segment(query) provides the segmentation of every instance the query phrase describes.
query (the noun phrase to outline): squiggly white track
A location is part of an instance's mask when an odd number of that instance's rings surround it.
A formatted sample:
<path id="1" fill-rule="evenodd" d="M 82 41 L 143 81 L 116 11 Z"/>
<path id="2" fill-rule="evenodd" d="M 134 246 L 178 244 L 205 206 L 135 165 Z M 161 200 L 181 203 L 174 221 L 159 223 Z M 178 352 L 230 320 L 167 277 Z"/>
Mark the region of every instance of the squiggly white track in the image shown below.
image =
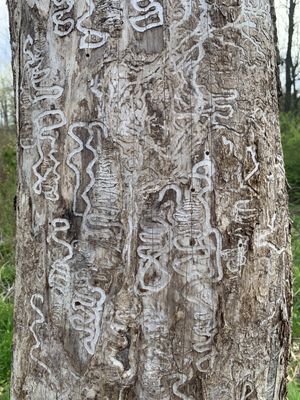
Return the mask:
<path id="1" fill-rule="evenodd" d="M 33 50 L 30 49 L 33 47 L 33 39 L 29 34 L 25 40 L 24 47 L 24 54 L 26 59 L 25 68 L 26 70 L 30 71 L 31 85 L 35 92 L 33 96 L 31 96 L 31 100 L 33 104 L 43 100 L 54 100 L 60 98 L 63 92 L 63 87 L 56 85 L 49 86 L 47 85 L 43 85 L 43 81 L 48 77 L 50 73 L 50 69 L 42 67 L 43 60 L 42 56 L 38 53 L 34 54 Z"/>
<path id="2" fill-rule="evenodd" d="M 132 26 L 137 32 L 144 32 L 147 30 L 158 27 L 163 25 L 163 7 L 158 1 L 150 0 L 148 5 L 144 6 L 138 5 L 145 2 L 142 0 L 131 0 L 131 3 L 134 9 L 142 15 L 132 17 L 129 19 Z M 146 23 L 144 25 L 144 22 L 150 19 L 150 21 L 154 18 L 152 17 L 156 17 L 153 19 L 158 19 L 158 21 Z"/>
<path id="3" fill-rule="evenodd" d="M 152 292 L 157 292 L 161 290 L 169 283 L 171 276 L 166 267 L 166 263 L 170 249 L 170 225 L 161 218 L 157 217 L 153 217 L 149 223 L 143 222 L 141 224 L 142 231 L 139 235 L 142 245 L 138 246 L 137 250 L 140 260 L 137 276 L 137 287 L 140 294 L 148 294 Z M 158 277 L 152 284 L 145 282 L 145 275 L 151 270 L 155 270 Z"/>
<path id="4" fill-rule="evenodd" d="M 67 35 L 71 33 L 74 28 L 75 24 L 75 23 L 74 19 L 69 17 L 64 19 L 63 17 L 73 9 L 74 5 L 74 0 L 52 0 L 55 6 L 59 7 L 64 6 L 66 7 L 55 12 L 54 12 L 52 17 L 54 28 L 54 33 L 61 37 L 67 36 Z"/>
<path id="5" fill-rule="evenodd" d="M 60 295 L 65 295 L 70 285 L 71 278 L 70 271 L 70 267 L 68 261 L 72 259 L 73 255 L 73 249 L 71 245 L 66 241 L 57 237 L 57 232 L 67 232 L 70 228 L 69 221 L 63 218 L 55 218 L 52 222 L 53 231 L 51 235 L 51 239 L 56 243 L 61 246 L 67 249 L 67 255 L 55 261 L 51 266 L 48 280 L 49 282 L 49 286 L 54 288 Z"/>
<path id="6" fill-rule="evenodd" d="M 36 121 L 38 136 L 37 147 L 40 158 L 32 167 L 33 172 L 37 179 L 33 186 L 34 192 L 39 195 L 43 193 L 46 199 L 53 201 L 57 201 L 59 197 L 58 190 L 58 183 L 60 176 L 57 170 L 60 163 L 54 156 L 57 150 L 56 145 L 56 138 L 53 132 L 54 131 L 66 125 L 67 121 L 64 113 L 60 110 L 51 110 L 49 111 L 44 111 L 38 115 Z M 49 144 L 50 149 L 45 156 L 44 152 L 45 144 Z M 57 121 L 49 124 L 48 117 L 57 119 Z M 39 172 L 42 168 L 46 170 L 43 174 Z"/>
<path id="7" fill-rule="evenodd" d="M 45 323 L 45 318 L 41 310 L 37 307 L 36 302 L 36 301 L 40 301 L 42 305 L 44 301 L 44 300 L 43 296 L 39 294 L 34 294 L 31 298 L 30 303 L 33 310 L 38 314 L 39 318 L 35 318 L 35 319 L 29 328 L 29 329 L 33 335 L 34 338 L 36 343 L 31 347 L 30 352 L 30 356 L 33 361 L 34 361 L 44 369 L 51 375 L 51 371 L 47 365 L 37 358 L 34 354 L 35 350 L 39 349 L 41 345 L 41 343 L 39 339 L 35 330 L 36 325 Z"/>
<path id="8" fill-rule="evenodd" d="M 94 187 L 95 183 L 95 176 L 93 170 L 94 165 L 98 157 L 97 151 L 91 144 L 94 138 L 96 129 L 99 128 L 103 136 L 107 138 L 107 132 L 105 126 L 100 122 L 94 122 L 89 124 L 84 122 L 78 122 L 73 124 L 69 127 L 68 134 L 78 145 L 76 148 L 74 148 L 68 156 L 66 162 L 68 166 L 72 169 L 75 175 L 75 183 L 73 199 L 73 209 L 74 215 L 79 216 L 84 216 L 84 221 L 91 210 L 91 202 L 88 195 L 89 191 Z M 88 185 L 85 188 L 81 195 L 82 199 L 86 202 L 86 207 L 84 211 L 78 211 L 77 201 L 78 197 L 78 192 L 80 188 L 81 177 L 81 173 L 76 163 L 72 159 L 84 151 L 84 148 L 88 149 L 93 154 L 93 158 L 89 163 L 86 169 L 86 173 L 89 175 L 90 181 Z M 78 135 L 76 135 L 74 131 L 77 129 L 84 129 L 88 131 L 88 139 L 85 145 Z"/>
<path id="9" fill-rule="evenodd" d="M 222 252 L 222 242 L 220 232 L 211 226 L 211 214 L 208 194 L 213 190 L 212 177 L 214 173 L 214 167 L 209 155 L 205 154 L 204 159 L 193 166 L 191 176 L 191 189 L 182 191 L 177 184 L 170 184 L 162 190 L 159 198 L 161 202 L 167 191 L 172 190 L 176 195 L 176 206 L 172 216 L 175 231 L 172 243 L 176 250 L 176 255 L 172 264 L 173 270 L 185 279 L 185 288 L 182 295 L 188 302 L 194 313 L 193 333 L 191 339 L 193 348 L 198 355 L 195 361 L 198 371 L 207 373 L 212 367 L 214 355 L 213 338 L 216 332 L 215 311 L 217 307 L 217 298 L 214 294 L 212 284 L 222 279 L 223 273 L 221 262 Z"/>
<path id="10" fill-rule="evenodd" d="M 172 378 L 176 378 L 176 380 L 173 384 L 173 393 L 179 398 L 183 400 L 195 400 L 194 397 L 188 396 L 183 393 L 182 394 L 179 390 L 180 386 L 184 385 L 187 382 L 188 378 L 185 374 L 179 373 L 172 375 Z"/>
<path id="11" fill-rule="evenodd" d="M 84 35 L 80 40 L 80 44 L 79 45 L 80 49 L 94 49 L 102 47 L 107 41 L 109 37 L 109 34 L 105 32 L 101 32 L 91 28 L 91 29 L 87 28 L 83 25 L 86 20 L 91 17 L 95 9 L 95 5 L 93 0 L 85 0 L 89 10 L 85 12 L 78 20 L 76 26 L 79 31 Z M 94 41 L 91 39 L 93 38 L 97 39 Z"/>
<path id="12" fill-rule="evenodd" d="M 94 122 L 89 124 L 88 129 L 89 137 L 85 147 L 92 152 L 93 156 L 92 160 L 90 162 L 87 167 L 86 171 L 90 178 L 90 183 L 86 187 L 82 194 L 82 198 L 83 198 L 86 204 L 86 208 L 84 212 L 84 220 L 90 212 L 92 206 L 88 194 L 95 184 L 95 176 L 93 170 L 93 168 L 98 158 L 98 155 L 96 150 L 91 144 L 95 134 L 95 129 L 99 128 L 101 133 L 103 137 L 107 137 L 107 132 L 106 128 L 102 123 L 98 122 Z"/>
<path id="13" fill-rule="evenodd" d="M 74 297 L 72 303 L 73 315 L 70 316 L 70 322 L 73 328 L 78 331 L 82 331 L 86 335 L 84 339 L 84 346 L 87 352 L 92 355 L 95 353 L 95 348 L 101 333 L 101 321 L 104 302 L 105 304 L 106 294 L 101 288 L 94 287 L 88 284 L 88 293 L 85 293 L 82 287 L 82 291 L 78 290 L 74 293 Z"/>
<path id="14" fill-rule="evenodd" d="M 78 122 L 71 124 L 68 130 L 68 134 L 78 145 L 78 147 L 75 147 L 72 151 L 68 156 L 66 162 L 66 163 L 73 171 L 75 175 L 75 182 L 73 200 L 73 209 L 74 215 L 78 216 L 82 216 L 83 214 L 78 212 L 77 209 L 77 193 L 79 189 L 80 185 L 80 171 L 75 163 L 72 162 L 72 158 L 81 152 L 84 148 L 83 143 L 79 136 L 74 133 L 74 129 L 75 130 L 79 128 L 83 128 L 86 129 L 87 127 L 87 123 L 83 122 Z"/>

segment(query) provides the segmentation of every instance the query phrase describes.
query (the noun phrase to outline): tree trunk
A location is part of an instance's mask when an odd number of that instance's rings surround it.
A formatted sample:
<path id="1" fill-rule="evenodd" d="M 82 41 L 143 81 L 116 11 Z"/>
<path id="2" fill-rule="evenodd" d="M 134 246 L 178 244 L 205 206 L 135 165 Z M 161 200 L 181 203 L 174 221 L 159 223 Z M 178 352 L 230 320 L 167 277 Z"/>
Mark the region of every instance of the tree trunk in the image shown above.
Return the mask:
<path id="1" fill-rule="evenodd" d="M 128 400 L 138 399 L 233 400 L 271 400 L 284 398 L 289 339 L 291 302 L 289 224 L 278 116 L 276 76 L 276 56 L 269 0 L 215 1 L 69 0 L 9 0 L 17 106 L 19 162 L 17 261 L 15 309 L 15 344 L 12 395 L 13 400 L 69 399 Z"/>
<path id="2" fill-rule="evenodd" d="M 288 39 L 286 56 L 285 61 L 286 88 L 285 93 L 285 105 L 284 110 L 287 112 L 291 111 L 295 111 L 294 97 L 296 97 L 292 95 L 293 83 L 293 79 L 295 83 L 296 73 L 296 68 L 294 68 L 292 54 L 295 23 L 295 16 L 296 0 L 289 0 L 288 19 Z"/>
<path id="3" fill-rule="evenodd" d="M 5 97 L 1 103 L 3 111 L 3 115 L 4 125 L 5 128 L 8 128 L 9 124 L 8 109 L 8 94 L 6 91 L 5 96 Z"/>
<path id="4" fill-rule="evenodd" d="M 8 110 L 7 97 L 7 93 L 4 86 L 4 88 L 1 90 L 0 91 L 0 113 L 1 119 L 0 119 L 2 127 L 7 128 L 8 126 Z"/>

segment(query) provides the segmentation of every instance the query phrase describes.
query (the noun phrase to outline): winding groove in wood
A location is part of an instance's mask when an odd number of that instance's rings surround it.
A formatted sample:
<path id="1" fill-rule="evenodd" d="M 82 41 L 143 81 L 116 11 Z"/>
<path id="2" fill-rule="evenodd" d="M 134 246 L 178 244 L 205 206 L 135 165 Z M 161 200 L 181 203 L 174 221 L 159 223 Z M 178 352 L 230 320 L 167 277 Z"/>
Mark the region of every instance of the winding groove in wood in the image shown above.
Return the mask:
<path id="1" fill-rule="evenodd" d="M 136 400 L 280 400 L 285 398 L 285 379 L 289 341 L 291 292 L 289 224 L 277 105 L 276 58 L 269 0 L 108 0 L 9 0 L 17 105 L 19 152 L 18 232 L 14 369 L 12 400 Z"/>

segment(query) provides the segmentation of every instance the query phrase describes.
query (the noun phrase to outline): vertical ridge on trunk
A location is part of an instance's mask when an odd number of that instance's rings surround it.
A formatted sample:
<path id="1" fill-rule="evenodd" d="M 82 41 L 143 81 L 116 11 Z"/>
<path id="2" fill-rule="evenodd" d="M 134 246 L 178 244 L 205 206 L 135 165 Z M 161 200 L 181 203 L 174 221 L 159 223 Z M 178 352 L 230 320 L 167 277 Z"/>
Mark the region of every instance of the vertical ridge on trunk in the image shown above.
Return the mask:
<path id="1" fill-rule="evenodd" d="M 12 400 L 96 399 L 271 400 L 284 399 L 289 340 L 291 300 L 289 222 L 278 118 L 276 60 L 270 2 L 266 0 L 172 0 L 104 0 L 9 0 L 17 108 L 19 181 L 18 198 L 17 269 L 15 311 L 15 340 Z"/>

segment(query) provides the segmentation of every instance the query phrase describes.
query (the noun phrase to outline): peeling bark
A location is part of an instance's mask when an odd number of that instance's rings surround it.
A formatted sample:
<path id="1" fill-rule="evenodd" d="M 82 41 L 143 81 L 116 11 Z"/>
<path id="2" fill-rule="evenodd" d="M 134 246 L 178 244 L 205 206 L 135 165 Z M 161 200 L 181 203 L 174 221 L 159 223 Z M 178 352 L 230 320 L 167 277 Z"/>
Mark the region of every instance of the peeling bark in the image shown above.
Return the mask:
<path id="1" fill-rule="evenodd" d="M 12 400 L 93 399 L 274 400 L 285 398 L 285 380 L 290 334 L 290 306 L 291 300 L 289 224 L 277 105 L 276 59 L 270 3 L 265 0 L 139 1 L 9 0 L 17 107 L 19 172 L 17 273 L 15 307 L 15 340 Z"/>

